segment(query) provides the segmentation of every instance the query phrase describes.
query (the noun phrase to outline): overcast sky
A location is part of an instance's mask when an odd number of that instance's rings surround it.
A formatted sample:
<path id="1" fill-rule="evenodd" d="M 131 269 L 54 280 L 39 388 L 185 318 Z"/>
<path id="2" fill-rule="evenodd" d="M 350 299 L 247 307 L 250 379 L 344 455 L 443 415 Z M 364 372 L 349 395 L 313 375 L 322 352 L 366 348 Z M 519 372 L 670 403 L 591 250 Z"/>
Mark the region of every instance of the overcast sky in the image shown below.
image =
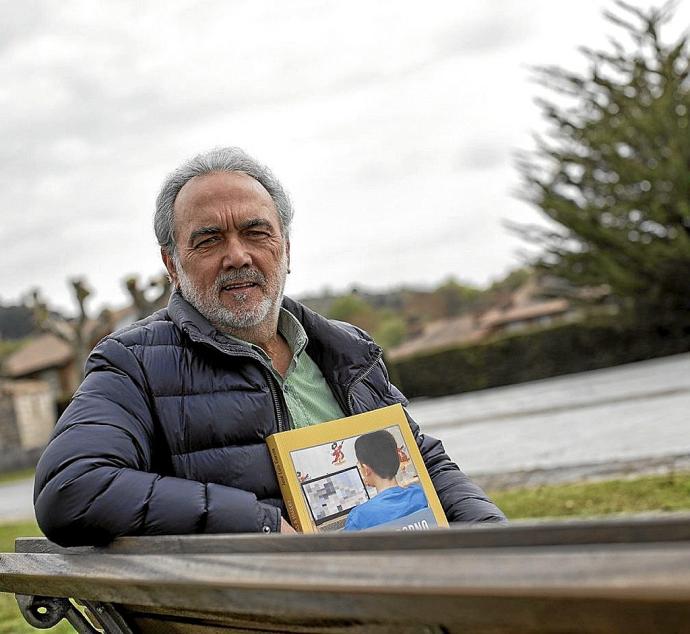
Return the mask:
<path id="1" fill-rule="evenodd" d="M 513 195 L 519 182 L 514 163 L 515 151 L 531 147 L 531 132 L 545 129 L 533 100 L 539 90 L 530 79 L 529 65 L 548 64 L 584 68 L 578 45 L 601 46 L 612 29 L 601 16 L 604 0 L 371 1 L 325 2 L 307 0 L 162 2 L 0 1 L 0 272 L 0 300 L 6 303 L 37 286 L 55 307 L 70 307 L 67 279 L 84 275 L 95 292 L 94 306 L 125 303 L 122 279 L 133 272 L 147 278 L 163 270 L 150 223 L 154 199 L 164 175 L 189 156 L 216 145 L 238 145 L 271 167 L 291 194 L 296 211 L 292 240 L 292 270 L 286 292 L 295 295 L 360 286 L 377 289 L 403 284 L 433 284 L 450 276 L 483 285 L 517 265 L 521 242 L 504 228 L 502 221 L 535 222 L 540 215 Z M 690 22 L 688 1 L 679 5 L 674 31 Z"/>

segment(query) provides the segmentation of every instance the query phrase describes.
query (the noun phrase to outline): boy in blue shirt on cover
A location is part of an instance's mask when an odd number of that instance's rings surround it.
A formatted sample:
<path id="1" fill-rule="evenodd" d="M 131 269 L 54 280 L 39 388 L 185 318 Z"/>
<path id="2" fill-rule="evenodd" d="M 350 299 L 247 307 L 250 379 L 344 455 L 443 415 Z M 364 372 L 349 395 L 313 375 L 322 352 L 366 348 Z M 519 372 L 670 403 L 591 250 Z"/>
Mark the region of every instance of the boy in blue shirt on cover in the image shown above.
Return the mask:
<path id="1" fill-rule="evenodd" d="M 399 486 L 396 480 L 396 475 L 400 466 L 400 460 L 396 441 L 392 434 L 385 429 L 361 435 L 355 442 L 354 449 L 365 484 L 376 488 L 377 492 L 376 496 L 352 509 L 348 515 L 344 530 L 364 530 L 409 515 L 428 506 L 426 495 L 420 485 L 412 485 L 404 488 Z"/>

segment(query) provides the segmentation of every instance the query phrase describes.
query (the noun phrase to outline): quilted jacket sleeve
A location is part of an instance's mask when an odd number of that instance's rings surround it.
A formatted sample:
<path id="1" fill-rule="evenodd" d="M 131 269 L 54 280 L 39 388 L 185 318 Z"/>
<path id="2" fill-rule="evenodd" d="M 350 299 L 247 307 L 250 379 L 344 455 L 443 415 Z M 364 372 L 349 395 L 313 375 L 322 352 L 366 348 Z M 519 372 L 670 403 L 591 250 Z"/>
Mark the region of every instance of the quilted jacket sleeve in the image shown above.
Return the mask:
<path id="1" fill-rule="evenodd" d="M 507 519 L 501 510 L 489 499 L 485 492 L 468 477 L 447 455 L 441 441 L 421 433 L 418 426 L 406 411 L 411 427 L 428 471 L 447 517 L 450 522 L 484 522 L 507 523 Z"/>
<path id="2" fill-rule="evenodd" d="M 87 375 L 72 401 L 57 424 L 54 435 L 37 465 L 34 497 L 36 516 L 40 527 L 49 539 L 64 546 L 102 544 L 122 535 L 254 532 L 265 530 L 279 531 L 280 514 L 278 509 L 258 501 L 252 493 L 225 486 L 160 475 L 152 472 L 152 446 L 155 424 L 144 375 L 137 360 L 130 350 L 114 339 L 104 339 L 93 352 L 87 365 Z"/>

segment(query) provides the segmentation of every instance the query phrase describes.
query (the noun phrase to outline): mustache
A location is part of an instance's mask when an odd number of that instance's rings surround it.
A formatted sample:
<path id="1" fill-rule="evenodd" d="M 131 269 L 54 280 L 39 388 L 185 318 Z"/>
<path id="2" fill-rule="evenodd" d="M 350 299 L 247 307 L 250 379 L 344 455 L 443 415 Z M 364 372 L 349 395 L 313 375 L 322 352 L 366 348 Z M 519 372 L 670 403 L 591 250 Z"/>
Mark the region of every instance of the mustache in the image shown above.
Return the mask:
<path id="1" fill-rule="evenodd" d="M 232 283 L 243 283 L 248 282 L 263 285 L 267 282 L 266 277 L 257 269 L 236 269 L 238 270 L 229 271 L 219 275 L 215 282 L 216 290 L 220 291 L 225 286 Z"/>

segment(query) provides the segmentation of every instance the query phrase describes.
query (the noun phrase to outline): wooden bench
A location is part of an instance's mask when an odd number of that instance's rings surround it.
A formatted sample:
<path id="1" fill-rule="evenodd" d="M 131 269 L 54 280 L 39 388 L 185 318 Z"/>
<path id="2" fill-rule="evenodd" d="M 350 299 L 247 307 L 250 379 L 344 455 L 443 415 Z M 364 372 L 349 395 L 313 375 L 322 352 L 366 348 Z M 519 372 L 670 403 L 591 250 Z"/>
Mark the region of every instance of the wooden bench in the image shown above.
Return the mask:
<path id="1" fill-rule="evenodd" d="M 661 633 L 690 632 L 690 514 L 642 518 L 538 523 L 515 523 L 508 527 L 480 526 L 421 532 L 336 534 L 332 535 L 273 535 L 133 537 L 121 538 L 106 548 L 63 549 L 43 539 L 17 539 L 16 553 L 0 555 L 0 591 L 15 593 L 29 623 L 47 626 L 66 615 L 79 632 L 96 632 L 67 598 L 72 598 L 87 607 L 97 625 L 109 634 L 137 633 L 144 634 L 243 632 L 429 634 L 525 632 L 542 633 L 590 632 Z"/>

